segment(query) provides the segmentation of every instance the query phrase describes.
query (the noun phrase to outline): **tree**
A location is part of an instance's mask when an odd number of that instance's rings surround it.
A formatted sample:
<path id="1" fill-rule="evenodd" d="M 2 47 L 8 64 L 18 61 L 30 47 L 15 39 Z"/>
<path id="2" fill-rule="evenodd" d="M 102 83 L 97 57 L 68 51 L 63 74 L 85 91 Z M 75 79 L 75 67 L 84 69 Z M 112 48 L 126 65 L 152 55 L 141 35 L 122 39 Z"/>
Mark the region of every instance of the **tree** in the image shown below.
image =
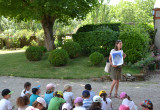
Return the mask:
<path id="1" fill-rule="evenodd" d="M 99 3 L 98 0 L 0 0 L 0 15 L 3 16 L 13 18 L 15 18 L 19 20 L 35 20 L 40 21 L 44 31 L 45 37 L 45 45 L 48 51 L 54 49 L 53 27 L 53 26 L 56 20 L 66 23 L 70 20 L 73 19 L 84 19 L 87 13 L 90 11 Z"/>

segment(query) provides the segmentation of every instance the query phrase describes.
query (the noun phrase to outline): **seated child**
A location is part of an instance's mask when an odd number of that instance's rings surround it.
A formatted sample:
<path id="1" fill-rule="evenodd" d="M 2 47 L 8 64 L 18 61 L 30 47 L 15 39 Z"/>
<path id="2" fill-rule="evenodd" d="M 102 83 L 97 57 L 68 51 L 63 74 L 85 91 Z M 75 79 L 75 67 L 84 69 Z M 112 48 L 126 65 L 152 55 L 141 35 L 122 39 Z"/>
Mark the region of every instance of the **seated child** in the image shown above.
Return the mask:
<path id="1" fill-rule="evenodd" d="M 25 110 L 28 106 L 30 102 L 29 101 L 29 97 L 27 96 L 23 96 L 25 97 L 18 97 L 16 103 L 19 108 L 17 109 L 20 110 Z"/>
<path id="2" fill-rule="evenodd" d="M 83 106 L 83 98 L 79 97 L 77 97 L 74 102 L 75 106 L 76 107 L 72 110 L 86 110 Z"/>
<path id="3" fill-rule="evenodd" d="M 26 110 L 44 110 L 42 109 L 46 108 L 47 105 L 46 104 L 45 100 L 42 98 L 40 97 L 39 96 L 33 104 L 33 106 L 30 106 L 25 109 Z"/>
<path id="4" fill-rule="evenodd" d="M 63 92 L 62 91 L 58 91 L 54 93 L 56 94 L 54 96 L 50 101 L 48 108 L 48 110 L 59 110 L 60 106 L 66 102 L 63 98 Z"/>
<path id="5" fill-rule="evenodd" d="M 90 84 L 86 84 L 85 86 L 85 90 L 88 90 L 90 93 L 90 99 L 93 100 L 93 98 L 95 95 L 94 91 L 92 91 L 92 88 Z"/>
<path id="6" fill-rule="evenodd" d="M 2 94 L 3 99 L 0 100 L 0 110 L 11 110 L 15 107 L 12 107 L 11 102 L 7 99 L 11 98 L 11 93 L 12 95 L 13 91 L 11 91 L 8 89 L 4 89 L 1 94 Z"/>
<path id="7" fill-rule="evenodd" d="M 99 96 L 95 96 L 94 95 L 92 104 L 89 110 L 101 110 L 101 97 Z"/>
<path id="8" fill-rule="evenodd" d="M 153 110 L 153 105 L 150 99 L 143 101 L 140 105 L 142 106 L 142 110 Z"/>
<path id="9" fill-rule="evenodd" d="M 72 106 L 68 103 L 64 103 L 62 107 L 62 110 L 71 110 L 72 108 Z"/>
<path id="10" fill-rule="evenodd" d="M 84 100 L 83 101 L 83 107 L 87 108 L 86 109 L 86 110 L 90 110 L 89 109 L 92 104 L 92 100 L 90 98 L 90 92 L 88 90 L 84 90 L 82 93 L 82 96 Z"/>
<path id="11" fill-rule="evenodd" d="M 31 95 L 29 91 L 31 87 L 31 83 L 30 82 L 26 82 L 24 85 L 24 88 L 21 93 L 21 97 L 25 96 L 26 95 L 30 97 L 30 95 Z"/>
<path id="12" fill-rule="evenodd" d="M 52 84 L 54 83 L 51 83 L 47 84 L 46 88 L 46 92 L 44 98 L 47 104 L 48 107 L 50 101 L 54 96 L 53 97 L 54 93 L 54 92 L 56 85 Z"/>
<path id="13" fill-rule="evenodd" d="M 74 95 L 72 91 L 72 86 L 70 85 L 66 85 L 65 84 L 64 89 L 63 97 L 66 102 L 67 103 L 69 103 L 73 108 L 74 99 Z"/>
<path id="14" fill-rule="evenodd" d="M 112 105 L 112 100 L 109 98 L 107 98 L 107 94 L 106 91 L 102 90 L 99 92 L 99 95 L 102 99 L 102 110 L 113 110 Z"/>
<path id="15" fill-rule="evenodd" d="M 126 105 L 120 105 L 119 110 L 130 110 L 130 108 Z"/>
<path id="16" fill-rule="evenodd" d="M 39 86 L 32 88 L 32 93 L 33 93 L 30 97 L 30 104 L 28 105 L 32 106 L 33 102 L 39 97 L 41 96 L 39 96 L 40 92 L 40 84 Z"/>
<path id="17" fill-rule="evenodd" d="M 126 92 L 122 92 L 120 95 L 120 97 L 123 101 L 122 100 L 122 105 L 127 105 L 130 109 L 131 110 L 138 110 L 137 107 L 127 94 Z"/>

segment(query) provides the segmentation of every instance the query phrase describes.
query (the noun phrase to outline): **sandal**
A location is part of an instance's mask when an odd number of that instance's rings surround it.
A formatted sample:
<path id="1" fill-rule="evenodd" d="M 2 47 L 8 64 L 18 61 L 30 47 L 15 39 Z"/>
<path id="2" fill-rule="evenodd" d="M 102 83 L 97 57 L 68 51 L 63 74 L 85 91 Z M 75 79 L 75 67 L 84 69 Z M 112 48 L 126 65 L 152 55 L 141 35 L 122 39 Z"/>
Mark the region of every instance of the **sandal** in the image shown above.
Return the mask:
<path id="1" fill-rule="evenodd" d="M 109 97 L 111 100 L 112 93 L 109 93 L 108 99 Z"/>
<path id="2" fill-rule="evenodd" d="M 116 98 L 120 98 L 121 97 L 117 94 L 114 94 L 115 99 Z"/>

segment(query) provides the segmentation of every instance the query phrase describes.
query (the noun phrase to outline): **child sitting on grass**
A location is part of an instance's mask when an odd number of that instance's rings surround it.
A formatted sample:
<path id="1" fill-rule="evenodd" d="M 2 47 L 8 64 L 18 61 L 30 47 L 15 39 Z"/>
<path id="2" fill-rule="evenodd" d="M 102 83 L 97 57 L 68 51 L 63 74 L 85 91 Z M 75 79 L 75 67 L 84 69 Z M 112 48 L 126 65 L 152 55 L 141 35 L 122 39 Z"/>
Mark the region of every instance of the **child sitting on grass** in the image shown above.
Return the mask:
<path id="1" fill-rule="evenodd" d="M 140 105 L 142 106 L 142 110 L 153 110 L 153 105 L 150 99 L 143 101 Z"/>
<path id="2" fill-rule="evenodd" d="M 67 85 L 64 86 L 64 91 L 63 95 L 64 99 L 66 102 L 67 103 L 69 103 L 73 108 L 74 100 L 74 95 L 72 91 L 72 86 L 67 84 Z"/>
<path id="3" fill-rule="evenodd" d="M 59 110 L 60 106 L 66 102 L 63 98 L 63 92 L 62 91 L 59 91 L 55 92 L 55 96 L 54 94 L 55 98 L 54 96 L 50 101 L 48 108 L 48 110 Z"/>
<path id="4" fill-rule="evenodd" d="M 90 99 L 93 100 L 93 98 L 95 95 L 94 91 L 92 91 L 92 88 L 90 84 L 86 84 L 85 86 L 85 90 L 88 90 L 90 93 Z"/>
<path id="5" fill-rule="evenodd" d="M 47 104 L 48 107 L 50 101 L 54 96 L 54 92 L 56 85 L 52 83 L 48 83 L 50 84 L 47 84 L 46 88 L 46 92 L 44 98 Z"/>
<path id="6" fill-rule="evenodd" d="M 99 96 L 95 96 L 94 95 L 92 104 L 89 110 L 101 110 L 101 97 Z"/>
<path id="7" fill-rule="evenodd" d="M 28 105 L 32 106 L 33 102 L 39 97 L 41 97 L 39 95 L 41 91 L 40 90 L 40 84 L 39 86 L 32 88 L 32 93 L 33 93 L 30 97 L 30 104 Z"/>
<path id="8" fill-rule="evenodd" d="M 83 98 L 79 97 L 77 97 L 74 102 L 75 106 L 76 107 L 72 110 L 86 110 L 83 106 Z"/>
<path id="9" fill-rule="evenodd" d="M 3 99 L 0 100 L 0 110 L 11 110 L 15 107 L 12 107 L 11 102 L 7 99 L 11 98 L 11 93 L 12 95 L 13 91 L 11 91 L 8 89 L 4 89 L 1 94 L 2 94 L 3 98 Z"/>
<path id="10" fill-rule="evenodd" d="M 90 98 L 90 92 L 88 90 L 84 90 L 82 93 L 82 96 L 84 100 L 83 101 L 83 107 L 87 108 L 86 109 L 86 110 L 90 110 L 89 109 L 92 104 L 92 100 Z"/>
<path id="11" fill-rule="evenodd" d="M 123 101 L 122 100 L 122 105 L 127 105 L 130 109 L 131 110 L 138 110 L 137 107 L 127 94 L 126 92 L 122 92 L 120 95 L 120 97 Z"/>
<path id="12" fill-rule="evenodd" d="M 21 97 L 25 96 L 26 95 L 30 97 L 30 95 L 31 95 L 29 91 L 31 87 L 31 83 L 30 82 L 26 82 L 24 85 L 24 88 L 21 93 Z"/>
<path id="13" fill-rule="evenodd" d="M 30 103 L 29 98 L 28 96 L 23 96 L 25 97 L 18 97 L 16 103 L 19 108 L 17 109 L 20 110 L 24 110 L 28 107 L 29 103 Z"/>
<path id="14" fill-rule="evenodd" d="M 99 95 L 102 99 L 102 110 L 113 110 L 112 105 L 112 100 L 109 98 L 107 98 L 107 94 L 106 91 L 102 90 L 99 92 Z"/>

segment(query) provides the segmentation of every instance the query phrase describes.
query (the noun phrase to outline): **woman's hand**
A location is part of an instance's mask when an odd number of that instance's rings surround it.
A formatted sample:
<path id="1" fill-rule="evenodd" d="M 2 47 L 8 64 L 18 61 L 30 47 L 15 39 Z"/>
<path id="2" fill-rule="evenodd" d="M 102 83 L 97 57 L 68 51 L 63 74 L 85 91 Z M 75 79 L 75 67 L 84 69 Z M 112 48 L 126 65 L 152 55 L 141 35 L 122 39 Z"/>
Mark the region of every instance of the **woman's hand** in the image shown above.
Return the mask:
<path id="1" fill-rule="evenodd" d="M 112 65 L 112 67 L 116 68 L 117 66 L 116 65 Z"/>

